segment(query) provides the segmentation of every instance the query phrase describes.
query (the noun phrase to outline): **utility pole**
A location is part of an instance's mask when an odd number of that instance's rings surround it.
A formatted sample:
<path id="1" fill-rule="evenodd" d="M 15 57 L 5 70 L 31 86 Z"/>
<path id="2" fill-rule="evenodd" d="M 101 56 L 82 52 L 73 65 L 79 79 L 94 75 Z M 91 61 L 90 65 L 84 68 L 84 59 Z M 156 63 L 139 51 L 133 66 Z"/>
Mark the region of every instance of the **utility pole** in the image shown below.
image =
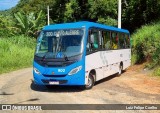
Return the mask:
<path id="1" fill-rule="evenodd" d="M 50 11 L 49 6 L 47 6 L 47 13 L 48 21 L 48 25 L 50 24 L 49 17 L 50 19 L 49 13 L 49 9 Z"/>
<path id="2" fill-rule="evenodd" d="M 122 29 L 121 28 L 121 19 L 122 7 L 122 0 L 118 0 L 118 28 Z M 126 6 L 127 8 L 128 5 L 126 0 L 123 0 L 123 2 Z"/>
<path id="3" fill-rule="evenodd" d="M 122 12 L 121 6 L 122 0 L 118 0 L 118 28 L 121 28 L 121 10 Z"/>

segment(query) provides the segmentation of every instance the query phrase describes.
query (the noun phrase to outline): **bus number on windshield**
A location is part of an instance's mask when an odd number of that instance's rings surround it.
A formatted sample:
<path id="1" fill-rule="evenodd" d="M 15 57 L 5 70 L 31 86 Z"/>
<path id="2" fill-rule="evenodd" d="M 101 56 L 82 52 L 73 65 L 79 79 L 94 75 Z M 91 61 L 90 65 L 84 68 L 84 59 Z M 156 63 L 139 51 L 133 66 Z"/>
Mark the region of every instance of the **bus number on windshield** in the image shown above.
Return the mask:
<path id="1" fill-rule="evenodd" d="M 49 37 L 54 35 L 53 32 L 46 32 L 46 36 Z"/>

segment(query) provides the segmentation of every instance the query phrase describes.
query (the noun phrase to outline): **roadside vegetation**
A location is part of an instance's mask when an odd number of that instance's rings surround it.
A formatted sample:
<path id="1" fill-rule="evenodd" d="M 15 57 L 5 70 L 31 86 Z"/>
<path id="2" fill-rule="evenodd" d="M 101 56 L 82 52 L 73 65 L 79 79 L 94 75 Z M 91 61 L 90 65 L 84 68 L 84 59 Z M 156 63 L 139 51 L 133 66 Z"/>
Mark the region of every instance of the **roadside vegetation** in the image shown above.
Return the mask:
<path id="1" fill-rule="evenodd" d="M 26 67 L 31 66 L 33 58 L 33 54 L 35 49 L 34 50 L 35 46 L 35 39 L 33 39 L 29 37 L 23 36 L 23 35 L 21 36 L 15 36 L 8 38 L 0 38 L 0 74 L 3 73 L 11 71 L 22 68 Z"/>
<path id="2" fill-rule="evenodd" d="M 152 24 L 143 26 L 139 29 L 132 35 L 133 41 L 132 51 L 133 53 L 132 58 L 132 62 L 133 64 L 146 62 L 146 67 L 144 67 L 150 69 L 154 69 L 153 75 L 159 75 L 160 77 L 160 20 L 159 22 L 153 23 Z"/>

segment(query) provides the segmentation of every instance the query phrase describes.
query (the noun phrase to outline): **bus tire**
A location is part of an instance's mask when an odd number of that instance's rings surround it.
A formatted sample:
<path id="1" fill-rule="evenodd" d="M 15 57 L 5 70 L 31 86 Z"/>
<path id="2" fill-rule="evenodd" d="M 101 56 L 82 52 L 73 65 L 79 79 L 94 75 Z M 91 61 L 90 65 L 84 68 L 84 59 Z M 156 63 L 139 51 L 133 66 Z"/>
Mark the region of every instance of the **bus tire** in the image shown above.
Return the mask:
<path id="1" fill-rule="evenodd" d="M 122 74 L 123 70 L 123 65 L 121 64 L 119 65 L 118 76 L 120 76 Z"/>
<path id="2" fill-rule="evenodd" d="M 95 81 L 93 76 L 95 76 L 90 74 L 89 75 L 88 80 L 88 84 L 85 85 L 85 89 L 91 89 L 94 85 Z"/>

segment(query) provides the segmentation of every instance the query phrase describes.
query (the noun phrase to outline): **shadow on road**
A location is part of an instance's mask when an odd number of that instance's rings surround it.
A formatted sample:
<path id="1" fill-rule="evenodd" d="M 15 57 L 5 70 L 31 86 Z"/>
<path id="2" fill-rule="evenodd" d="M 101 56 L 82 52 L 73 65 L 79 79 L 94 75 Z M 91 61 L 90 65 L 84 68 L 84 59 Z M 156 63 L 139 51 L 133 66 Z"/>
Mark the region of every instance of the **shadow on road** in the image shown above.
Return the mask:
<path id="1" fill-rule="evenodd" d="M 4 92 L 0 93 L 0 95 L 14 95 L 14 93 L 9 93 Z"/>
<path id="2" fill-rule="evenodd" d="M 80 92 L 84 90 L 84 88 L 83 87 L 73 86 L 51 86 L 45 87 L 47 86 L 38 85 L 34 84 L 34 82 L 32 79 L 31 82 L 30 88 L 35 91 L 44 92 L 56 92 L 54 93 L 58 92 L 56 93 L 63 92 Z M 116 75 L 118 74 L 113 74 L 115 75 L 112 75 L 101 80 L 95 83 L 95 85 L 97 85 L 110 80 L 118 76 Z"/>
<path id="3" fill-rule="evenodd" d="M 119 76 L 116 74 L 113 75 L 111 75 L 101 80 L 96 82 L 95 85 L 97 85 L 110 80 Z"/>
<path id="4" fill-rule="evenodd" d="M 33 98 L 31 99 L 27 99 L 29 100 L 21 101 L 13 104 L 18 104 L 26 102 L 31 102 L 41 100 L 38 98 Z"/>
<path id="5" fill-rule="evenodd" d="M 63 92 L 79 92 L 83 91 L 83 88 L 81 88 L 77 86 L 51 86 L 47 88 L 46 86 L 36 85 L 32 79 L 31 82 L 30 88 L 35 91 L 44 92 L 52 92 L 56 93 Z"/>

